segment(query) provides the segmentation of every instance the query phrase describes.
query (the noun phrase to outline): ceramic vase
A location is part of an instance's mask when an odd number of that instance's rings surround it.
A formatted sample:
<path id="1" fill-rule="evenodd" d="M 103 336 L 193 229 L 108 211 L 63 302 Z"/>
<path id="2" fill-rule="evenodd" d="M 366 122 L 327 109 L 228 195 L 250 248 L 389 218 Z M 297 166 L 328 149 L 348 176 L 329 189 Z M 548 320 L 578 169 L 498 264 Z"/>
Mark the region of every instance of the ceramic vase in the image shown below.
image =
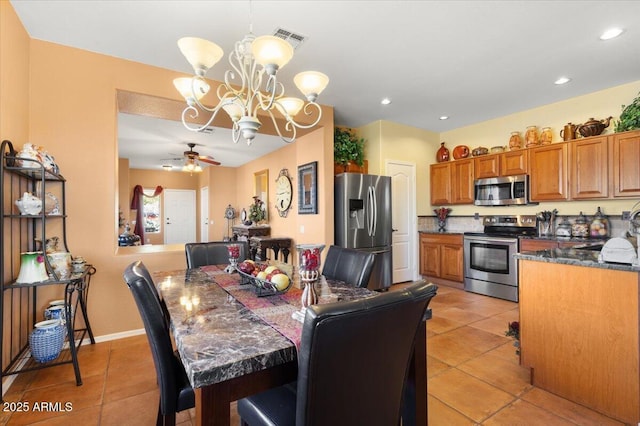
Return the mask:
<path id="1" fill-rule="evenodd" d="M 437 162 L 444 162 L 449 161 L 450 157 L 450 153 L 448 149 L 448 148 L 445 147 L 445 142 L 441 142 L 441 146 L 438 150 L 436 154 L 436 158 Z"/>
<path id="2" fill-rule="evenodd" d="M 19 274 L 16 280 L 16 283 L 27 284 L 45 281 L 49 279 L 46 269 L 43 252 L 25 252 L 21 254 L 21 262 Z"/>
<path id="3" fill-rule="evenodd" d="M 440 220 L 439 218 L 438 223 L 438 232 L 444 233 L 445 231 L 446 233 L 446 219 Z"/>
<path id="4" fill-rule="evenodd" d="M 35 361 L 42 363 L 52 361 L 58 357 L 63 347 L 65 335 L 64 327 L 59 319 L 41 321 L 35 324 L 34 330 L 29 334 L 29 342 L 32 355 Z"/>

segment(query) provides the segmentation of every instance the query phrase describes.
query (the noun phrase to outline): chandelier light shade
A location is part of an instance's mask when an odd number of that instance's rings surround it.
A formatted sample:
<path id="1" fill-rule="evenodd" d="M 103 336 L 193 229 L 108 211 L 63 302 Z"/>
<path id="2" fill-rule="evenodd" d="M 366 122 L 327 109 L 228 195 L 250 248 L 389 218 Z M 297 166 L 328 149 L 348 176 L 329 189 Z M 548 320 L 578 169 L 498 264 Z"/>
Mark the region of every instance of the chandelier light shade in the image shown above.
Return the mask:
<path id="1" fill-rule="evenodd" d="M 186 157 L 185 162 L 182 168 L 182 172 L 197 173 L 202 172 L 203 170 L 199 163 L 198 158 Z"/>
<path id="2" fill-rule="evenodd" d="M 276 131 L 283 141 L 290 143 L 296 139 L 297 129 L 311 128 L 318 124 L 322 117 L 322 109 L 316 102 L 318 95 L 328 86 L 329 78 L 323 73 L 312 71 L 302 72 L 295 76 L 294 82 L 307 101 L 285 95 L 284 85 L 277 80 L 277 72 L 293 58 L 294 49 L 287 41 L 274 36 L 265 36 L 255 37 L 251 32 L 236 44 L 229 56 L 230 69 L 225 72 L 224 82 L 218 86 L 216 93 L 219 103 L 214 107 L 207 107 L 199 101 L 211 89 L 204 79 L 207 71 L 217 63 L 223 55 L 222 49 L 213 42 L 193 37 L 182 38 L 177 42 L 182 53 L 193 68 L 195 75 L 189 78 L 178 78 L 174 80 L 175 87 L 185 99 L 187 104 L 182 114 L 182 121 L 187 130 L 200 131 L 211 125 L 220 110 L 228 114 L 233 123 L 232 133 L 234 144 L 243 136 L 249 146 L 262 125 L 257 115 L 261 111 L 271 118 Z M 205 125 L 195 125 L 186 120 L 198 117 L 201 113 L 210 114 Z M 305 115 L 313 117 L 310 124 L 303 124 L 293 120 L 302 110 Z M 278 120 L 285 122 L 282 129 Z"/>

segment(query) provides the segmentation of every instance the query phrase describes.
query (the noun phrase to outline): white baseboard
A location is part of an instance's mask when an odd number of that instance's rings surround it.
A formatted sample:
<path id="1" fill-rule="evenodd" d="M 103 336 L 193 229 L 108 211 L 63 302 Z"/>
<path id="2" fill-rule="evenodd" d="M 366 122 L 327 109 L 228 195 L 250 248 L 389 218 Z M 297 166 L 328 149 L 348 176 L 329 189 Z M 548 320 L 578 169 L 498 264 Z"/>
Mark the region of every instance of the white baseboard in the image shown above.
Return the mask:
<path id="1" fill-rule="evenodd" d="M 145 334 L 145 328 L 140 329 L 132 330 L 95 337 L 95 342 L 98 343 L 121 339 L 138 335 Z M 16 378 L 17 374 L 12 374 L 4 378 L 2 382 L 2 395 L 3 397 L 10 387 Z M 88 336 L 83 339 L 82 345 L 90 344 L 90 340 Z M 68 343 L 65 343 L 65 348 L 68 348 Z M 23 364 L 27 361 L 24 359 Z"/>

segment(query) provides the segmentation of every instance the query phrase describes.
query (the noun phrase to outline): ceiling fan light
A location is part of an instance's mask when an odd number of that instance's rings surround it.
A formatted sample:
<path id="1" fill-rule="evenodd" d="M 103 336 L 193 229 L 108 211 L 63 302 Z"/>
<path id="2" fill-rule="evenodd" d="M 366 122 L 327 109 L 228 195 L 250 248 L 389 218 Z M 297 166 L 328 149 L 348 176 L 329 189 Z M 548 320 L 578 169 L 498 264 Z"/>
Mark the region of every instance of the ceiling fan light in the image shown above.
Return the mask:
<path id="1" fill-rule="evenodd" d="M 278 100 L 275 104 L 280 113 L 281 113 L 285 116 L 295 117 L 300 111 L 304 105 L 304 101 L 298 98 L 292 97 L 286 97 Z"/>
<path id="2" fill-rule="evenodd" d="M 224 53 L 222 49 L 216 44 L 210 41 L 204 39 L 193 37 L 184 37 L 178 40 L 178 45 L 180 50 L 187 60 L 192 66 L 197 75 L 202 76 L 221 59 Z"/>
<path id="3" fill-rule="evenodd" d="M 320 72 L 312 71 L 306 71 L 297 74 L 294 78 L 294 83 L 303 94 L 310 102 L 314 102 L 323 90 L 327 87 L 329 80 L 328 76 Z"/>
<path id="4" fill-rule="evenodd" d="M 270 74 L 274 73 L 278 69 L 283 67 L 290 61 L 293 56 L 293 47 L 288 43 L 282 39 L 274 36 L 265 35 L 256 38 L 252 43 L 252 53 L 257 63 L 267 68 L 271 68 L 272 72 L 267 71 Z"/>
<path id="5" fill-rule="evenodd" d="M 189 101 L 189 99 L 195 99 L 199 100 L 210 90 L 210 86 L 205 82 L 200 79 L 194 79 L 187 77 L 181 77 L 173 80 L 174 86 L 183 97 L 185 100 Z M 191 89 L 195 86 L 195 96 Z"/>

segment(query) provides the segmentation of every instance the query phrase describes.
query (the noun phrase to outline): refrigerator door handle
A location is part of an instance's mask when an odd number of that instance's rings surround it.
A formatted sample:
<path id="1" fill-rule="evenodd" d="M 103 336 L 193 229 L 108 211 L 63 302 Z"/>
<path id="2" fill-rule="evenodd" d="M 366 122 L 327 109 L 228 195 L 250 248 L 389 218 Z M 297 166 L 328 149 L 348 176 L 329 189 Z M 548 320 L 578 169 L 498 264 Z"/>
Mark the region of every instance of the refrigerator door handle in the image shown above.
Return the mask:
<path id="1" fill-rule="evenodd" d="M 370 189 L 372 196 L 373 218 L 373 224 L 371 232 L 371 236 L 375 236 L 377 228 L 377 217 L 378 219 L 377 210 L 377 199 L 375 189 L 374 187 L 370 187 Z"/>
<path id="2" fill-rule="evenodd" d="M 373 227 L 373 220 L 374 222 L 373 213 L 373 201 L 372 188 L 370 185 L 367 189 L 367 230 L 368 236 L 372 237 Z"/>

